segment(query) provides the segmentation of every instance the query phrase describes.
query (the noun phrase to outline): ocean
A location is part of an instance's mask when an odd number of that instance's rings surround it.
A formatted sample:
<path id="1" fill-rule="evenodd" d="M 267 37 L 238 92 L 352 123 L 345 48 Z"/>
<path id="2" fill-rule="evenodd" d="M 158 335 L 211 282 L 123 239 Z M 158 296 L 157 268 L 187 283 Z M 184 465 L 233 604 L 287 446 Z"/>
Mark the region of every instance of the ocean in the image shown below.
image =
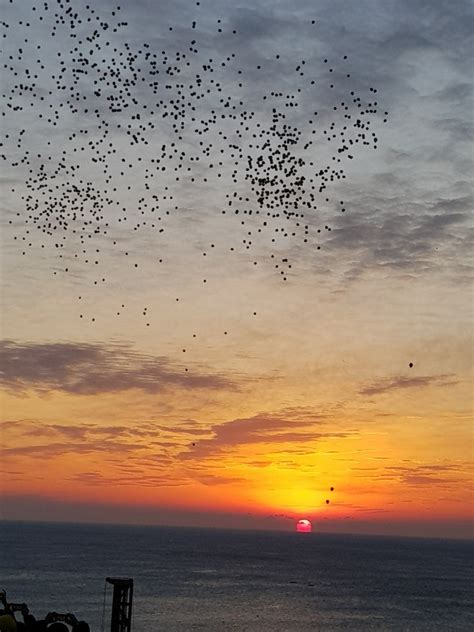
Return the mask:
<path id="1" fill-rule="evenodd" d="M 6 589 L 9 601 L 26 602 L 34 615 L 43 616 L 49 611 L 70 612 L 87 621 L 94 632 L 102 631 L 105 576 L 133 577 L 134 581 L 133 632 L 169 632 L 186 630 L 255 632 L 380 631 L 446 632 L 474 630 L 473 543 L 464 541 L 385 537 L 180 528 L 2 522 L 1 528 L 0 588 Z M 105 632 L 110 630 L 111 586 L 105 593 Z"/>

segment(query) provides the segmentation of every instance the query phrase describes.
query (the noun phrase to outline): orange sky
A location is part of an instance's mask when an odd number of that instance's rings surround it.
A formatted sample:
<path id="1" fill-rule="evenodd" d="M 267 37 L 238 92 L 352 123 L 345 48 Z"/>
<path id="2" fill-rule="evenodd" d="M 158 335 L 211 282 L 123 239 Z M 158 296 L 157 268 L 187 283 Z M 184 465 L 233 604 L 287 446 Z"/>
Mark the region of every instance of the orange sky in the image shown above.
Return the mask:
<path id="1" fill-rule="evenodd" d="M 168 143 L 167 166 L 176 152 L 167 128 L 158 126 L 148 148 L 127 147 L 126 161 L 138 168 L 122 176 L 112 171 L 114 191 L 92 161 L 80 138 L 98 138 L 104 129 L 85 112 L 64 112 L 61 93 L 47 108 L 57 112 L 58 128 L 26 109 L 8 112 L 6 127 L 16 141 L 3 179 L 2 210 L 6 220 L 2 252 L 2 334 L 1 517 L 9 519 L 98 521 L 292 529 L 297 518 L 311 518 L 317 530 L 467 537 L 472 534 L 472 321 L 473 311 L 469 220 L 473 153 L 465 131 L 473 115 L 466 90 L 472 71 L 460 38 L 447 38 L 435 28 L 422 34 L 427 47 L 409 44 L 418 37 L 399 37 L 414 23 L 409 13 L 394 16 L 381 5 L 377 19 L 349 3 L 339 12 L 328 12 L 315 40 L 312 3 L 297 2 L 298 9 L 283 4 L 261 23 L 233 13 L 233 3 L 221 3 L 228 24 L 240 24 L 231 45 L 243 72 L 239 94 L 259 123 L 237 139 L 248 151 L 255 150 L 253 132 L 272 122 L 263 94 L 282 89 L 293 104 L 291 122 L 309 139 L 308 117 L 317 103 L 320 130 L 346 124 L 346 112 L 372 111 L 377 85 L 380 113 L 373 127 L 379 137 L 377 149 L 358 146 L 354 160 L 344 162 L 347 178 L 334 178 L 305 214 L 305 242 L 281 227 L 284 220 L 271 209 L 264 231 L 255 215 L 222 213 L 239 196 L 254 210 L 259 203 L 245 178 L 230 176 L 237 159 L 227 157 L 231 135 L 224 122 L 225 149 L 219 152 L 224 178 L 212 180 L 210 164 L 197 171 L 199 182 L 163 172 L 150 190 L 147 168 L 161 143 Z M 40 158 L 47 166 L 77 159 L 81 174 L 117 201 L 100 202 L 105 224 L 78 251 L 70 233 L 56 248 L 55 238 L 35 231 L 24 197 L 34 193 L 28 169 L 43 174 Z M 184 8 L 171 3 L 149 21 L 129 4 L 123 9 L 131 42 L 156 41 L 156 23 L 181 23 L 180 37 L 188 37 Z M 163 234 L 141 226 L 143 201 L 150 191 L 160 198 Z M 47 72 L 57 73 L 57 59 L 69 59 L 63 39 L 42 49 Z M 315 144 L 303 154 L 312 166 L 328 162 L 328 144 L 315 133 Z M 5 46 L 16 55 L 21 22 L 31 10 L 29 1 L 10 8 L 18 32 Z M 304 53 L 318 92 L 302 92 L 302 75 L 293 71 Z M 219 60 L 226 43 L 208 36 L 202 54 Z M 111 121 L 129 124 L 126 113 L 111 119 L 109 141 L 120 149 L 123 140 Z M 216 27 L 213 7 L 205 5 L 202 19 L 208 34 Z M 223 92 L 238 90 L 230 69 L 220 78 Z M 205 138 L 216 149 L 224 138 L 217 123 Z M 160 48 L 177 46 L 168 30 L 160 35 Z M 201 107 L 221 108 L 220 92 Z M 21 147 L 28 147 L 30 163 L 16 161 Z M 7 76 L 5 91 L 16 90 L 17 75 Z M 42 41 L 42 27 L 30 17 L 36 36 L 31 41 Z M 198 152 L 198 140 L 185 138 L 182 146 Z M 136 92 L 150 111 L 155 98 Z M 33 53 L 26 45 L 19 76 Z M 80 88 L 92 98 L 85 76 Z M 266 71 L 256 76 L 256 59 Z M 453 16 L 460 29 L 467 20 Z M 46 202 L 40 191 L 37 211 Z M 13 92 L 20 105 L 28 99 Z M 431 24 L 445 23 L 435 14 Z M 76 183 L 77 169 L 67 176 Z"/>
<path id="2" fill-rule="evenodd" d="M 380 532 L 390 530 L 391 521 L 447 522 L 454 534 L 459 534 L 456 525 L 471 518 L 470 417 L 462 403 L 470 400 L 468 384 L 448 371 L 434 378 L 423 371 L 400 366 L 396 374 L 371 376 L 367 365 L 359 379 L 347 378 L 358 373 L 351 360 L 339 359 L 340 365 L 312 371 L 300 367 L 295 357 L 292 381 L 264 372 L 251 378 L 232 371 L 218 374 L 227 384 L 191 389 L 176 383 L 154 393 L 143 383 L 110 393 L 98 384 L 99 392 L 72 393 L 95 367 L 92 363 L 78 364 L 71 373 L 74 384 L 45 387 L 45 391 L 18 385 L 7 390 L 3 403 L 11 419 L 3 424 L 3 493 L 12 497 L 31 496 L 61 503 L 67 501 L 129 507 L 132 523 L 136 506 L 158 511 L 154 521 L 160 522 L 159 507 L 207 514 L 209 523 L 221 513 L 234 515 L 235 525 L 249 514 L 268 521 L 268 528 L 291 528 L 290 519 L 308 516 L 322 529 L 358 530 L 357 521 L 373 521 Z M 28 349 L 10 349 L 11 356 L 39 352 L 38 344 Z M 108 366 L 111 381 L 117 380 L 116 367 Z M 16 517 L 14 512 L 6 501 L 6 517 Z M 428 362 L 433 353 L 426 351 L 422 361 Z M 83 516 L 94 521 L 94 510 Z M 132 381 L 138 376 L 127 366 Z M 58 353 L 52 344 L 43 348 Z M 123 365 L 115 350 L 114 360 Z M 66 350 L 73 355 L 74 345 Z"/>

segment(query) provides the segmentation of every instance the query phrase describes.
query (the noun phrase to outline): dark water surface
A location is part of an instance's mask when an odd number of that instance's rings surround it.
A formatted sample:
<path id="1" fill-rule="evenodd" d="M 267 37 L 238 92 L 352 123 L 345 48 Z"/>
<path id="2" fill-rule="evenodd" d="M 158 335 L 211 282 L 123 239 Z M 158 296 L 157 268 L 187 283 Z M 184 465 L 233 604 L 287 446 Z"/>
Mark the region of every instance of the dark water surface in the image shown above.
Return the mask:
<path id="1" fill-rule="evenodd" d="M 10 601 L 26 601 L 34 615 L 44 616 L 48 611 L 69 612 L 89 622 L 93 631 L 102 630 L 104 583 L 105 576 L 134 577 L 135 585 L 133 632 L 204 630 L 209 631 L 292 631 L 296 632 L 358 630 L 396 631 L 474 631 L 472 568 L 474 545 L 470 542 L 403 538 L 174 528 L 3 522 L 0 526 L 0 587 L 6 588 Z M 110 617 L 107 607 L 105 630 Z M 111 593 L 109 586 L 107 604 L 109 608 Z"/>

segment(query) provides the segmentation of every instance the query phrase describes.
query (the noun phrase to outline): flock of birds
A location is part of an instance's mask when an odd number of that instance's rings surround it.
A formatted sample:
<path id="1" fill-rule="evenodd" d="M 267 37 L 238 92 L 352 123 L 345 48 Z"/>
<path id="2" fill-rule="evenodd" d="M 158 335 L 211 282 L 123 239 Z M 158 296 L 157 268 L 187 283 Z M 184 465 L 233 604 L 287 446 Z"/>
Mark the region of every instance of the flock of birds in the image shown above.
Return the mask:
<path id="1" fill-rule="evenodd" d="M 376 88 L 370 87 L 366 99 L 359 96 L 347 68 L 347 54 L 336 60 L 323 59 L 318 67 L 302 58 L 293 68 L 288 82 L 287 61 L 281 53 L 256 64 L 238 62 L 238 32 L 228 20 L 203 18 L 200 31 L 200 2 L 196 2 L 196 17 L 187 26 L 169 27 L 167 50 L 145 42 L 139 45 L 126 42 L 127 26 L 118 7 L 106 18 L 81 0 L 51 0 L 29 4 L 18 1 L 27 17 L 3 23 L 4 84 L 2 94 L 2 161 L 23 183 L 13 189 L 20 207 L 12 221 L 23 256 L 34 246 L 49 250 L 63 265 L 53 273 L 83 273 L 85 265 L 95 270 L 90 282 L 97 286 L 108 281 L 108 276 L 96 273 L 106 256 L 119 254 L 135 271 L 141 264 L 129 240 L 156 234 L 156 247 L 148 257 L 158 267 L 166 262 L 159 245 L 166 243 L 167 228 L 194 199 L 193 212 L 199 217 L 201 200 L 208 194 L 224 196 L 214 221 L 225 221 L 225 240 L 220 244 L 216 236 L 199 255 L 207 258 L 220 248 L 230 255 L 249 251 L 249 265 L 270 264 L 283 281 L 290 279 L 292 267 L 289 251 L 296 246 L 320 250 L 322 234 L 332 231 L 328 224 L 315 228 L 319 208 L 329 203 L 342 214 L 347 210 L 343 200 L 331 201 L 330 186 L 346 178 L 345 167 L 362 147 L 377 148 L 379 140 L 372 123 L 387 120 L 388 112 L 380 112 Z M 326 104 L 318 112 L 314 104 L 322 90 Z M 267 76 L 286 77 L 267 89 Z M 150 326 L 148 306 L 141 309 L 146 326 Z M 193 239 L 189 231 L 182 231 L 183 243 Z M 126 305 L 124 298 L 115 314 L 119 317 Z M 249 315 L 258 316 L 254 308 L 248 308 Z"/>
<path id="2" fill-rule="evenodd" d="M 330 199 L 330 186 L 346 178 L 345 167 L 362 147 L 377 148 L 379 139 L 372 124 L 387 121 L 387 112 L 380 111 L 376 88 L 368 86 L 365 100 L 359 96 L 349 70 L 347 55 L 317 63 L 281 53 L 262 59 L 239 61 L 239 33 L 230 20 L 211 18 L 196 1 L 196 14 L 189 24 L 168 27 L 166 49 L 155 43 L 128 43 L 129 28 L 117 6 L 107 17 L 83 0 L 60 0 L 28 3 L 17 1 L 15 19 L 3 22 L 4 87 L 2 93 L 2 159 L 20 185 L 13 187 L 19 210 L 10 222 L 25 257 L 29 248 L 42 248 L 54 255 L 54 274 L 72 273 L 101 288 L 117 273 L 117 265 L 103 266 L 119 256 L 135 274 L 141 272 L 144 243 L 154 236 L 146 263 L 166 267 L 167 232 L 179 225 L 180 216 L 191 209 L 196 218 L 210 212 L 208 199 L 219 200 L 212 222 L 223 227 L 196 256 L 211 259 L 216 251 L 230 259 L 236 253 L 247 255 L 249 265 L 269 265 L 284 283 L 292 273 L 291 253 L 306 248 L 320 250 L 322 237 L 332 229 L 328 224 L 317 226 L 318 211 L 327 204 L 342 214 L 347 210 L 344 201 Z M 78 317 L 95 323 L 97 314 L 85 314 L 82 292 L 78 297 Z M 151 325 L 149 306 L 140 308 L 146 327 Z M 181 230 L 183 245 L 193 240 L 192 230 Z M 113 315 L 120 316 L 128 303 L 122 298 Z M 200 278 L 201 291 L 208 291 L 207 278 Z M 315 104 L 322 93 L 324 105 L 318 110 Z M 253 305 L 247 315 L 258 316 Z M 316 19 L 307 27 L 317 30 Z"/>

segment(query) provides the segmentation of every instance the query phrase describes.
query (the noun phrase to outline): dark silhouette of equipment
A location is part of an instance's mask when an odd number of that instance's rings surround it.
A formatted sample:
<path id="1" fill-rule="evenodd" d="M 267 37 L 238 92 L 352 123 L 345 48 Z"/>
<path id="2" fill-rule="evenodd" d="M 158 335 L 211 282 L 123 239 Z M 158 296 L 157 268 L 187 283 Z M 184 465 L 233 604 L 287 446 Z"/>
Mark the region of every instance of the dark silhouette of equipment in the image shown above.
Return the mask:
<path id="1" fill-rule="evenodd" d="M 113 586 L 112 606 L 110 632 L 131 632 L 132 618 L 133 584 L 133 579 L 107 577 L 105 581 Z M 0 616 L 8 619 L 7 623 L 2 619 L 0 626 L 0 632 L 3 627 L 3 623 L 16 626 L 17 621 L 15 614 L 20 612 L 23 617 L 23 629 L 30 629 L 31 624 L 36 626 L 35 618 L 30 613 L 26 603 L 18 603 L 8 602 L 5 590 L 0 589 Z M 78 621 L 75 615 L 71 613 L 60 613 L 53 611 L 47 614 L 45 618 L 37 623 L 52 629 L 56 626 L 66 629 L 66 625 L 74 632 L 90 632 L 89 625 L 84 621 Z M 105 592 L 104 594 L 104 613 L 105 611 Z"/>
<path id="2" fill-rule="evenodd" d="M 4 612 L 10 614 L 14 616 L 14 612 L 20 612 L 24 616 L 29 614 L 29 609 L 26 603 L 16 603 L 7 601 L 6 591 L 2 589 L 0 592 L 0 603 Z"/>
<path id="3" fill-rule="evenodd" d="M 78 621 L 74 614 L 70 613 L 58 613 L 54 611 L 48 613 L 45 618 L 45 623 L 48 624 L 56 622 L 63 622 L 72 627 L 77 625 Z"/>
<path id="4" fill-rule="evenodd" d="M 113 578 L 107 577 L 105 581 L 113 586 L 113 594 L 110 632 L 131 632 L 132 605 L 133 595 L 133 579 Z"/>

